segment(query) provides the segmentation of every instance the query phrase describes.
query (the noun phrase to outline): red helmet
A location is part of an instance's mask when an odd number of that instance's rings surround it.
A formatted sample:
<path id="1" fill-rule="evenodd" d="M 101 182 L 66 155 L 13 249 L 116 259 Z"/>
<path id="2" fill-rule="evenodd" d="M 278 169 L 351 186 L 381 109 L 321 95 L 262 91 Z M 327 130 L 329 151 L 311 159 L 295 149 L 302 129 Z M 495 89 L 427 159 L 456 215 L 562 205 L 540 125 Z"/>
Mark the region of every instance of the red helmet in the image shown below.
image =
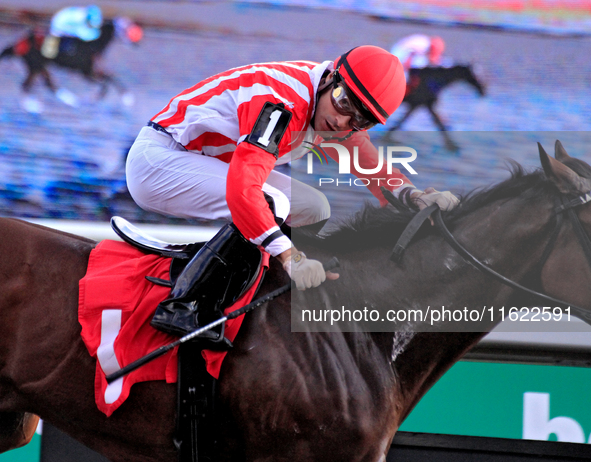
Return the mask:
<path id="1" fill-rule="evenodd" d="M 438 64 L 444 51 L 445 47 L 445 43 L 441 37 L 437 36 L 432 36 L 430 39 L 429 58 L 430 62 L 434 64 Z"/>
<path id="2" fill-rule="evenodd" d="M 367 108 L 380 123 L 384 124 L 389 116 L 396 110 L 403 100 L 406 88 L 406 83 L 403 68 L 398 58 L 382 48 L 374 46 L 359 46 L 340 56 L 334 61 L 335 73 L 340 75 L 348 87 Z"/>
<path id="3" fill-rule="evenodd" d="M 132 43 L 138 43 L 143 37 L 143 29 L 138 24 L 132 23 L 129 27 L 126 32 L 127 37 L 130 41 Z"/>

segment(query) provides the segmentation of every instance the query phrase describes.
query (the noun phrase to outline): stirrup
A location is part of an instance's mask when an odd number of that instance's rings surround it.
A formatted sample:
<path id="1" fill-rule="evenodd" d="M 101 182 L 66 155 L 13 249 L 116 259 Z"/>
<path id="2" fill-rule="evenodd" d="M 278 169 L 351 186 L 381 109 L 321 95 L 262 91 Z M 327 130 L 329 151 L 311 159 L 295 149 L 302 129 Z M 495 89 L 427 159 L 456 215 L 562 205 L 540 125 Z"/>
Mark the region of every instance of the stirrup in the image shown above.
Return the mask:
<path id="1" fill-rule="evenodd" d="M 173 309 L 164 307 L 159 305 L 150 324 L 156 329 L 171 335 L 182 337 L 193 332 L 202 327 L 197 322 L 195 312 L 188 308 Z M 199 344 L 204 349 L 208 349 L 218 351 L 227 351 L 233 347 L 232 342 L 225 337 L 225 323 L 222 323 L 220 333 L 211 330 L 205 331 L 190 341 Z"/>
<path id="2" fill-rule="evenodd" d="M 217 351 L 226 351 L 233 348 L 233 344 L 225 335 L 225 322 L 221 324 L 221 329 L 219 333 L 210 329 L 202 333 L 198 336 L 190 341 L 200 344 L 203 348 L 201 349 L 207 349 Z M 214 334 L 213 337 L 209 335 Z"/>

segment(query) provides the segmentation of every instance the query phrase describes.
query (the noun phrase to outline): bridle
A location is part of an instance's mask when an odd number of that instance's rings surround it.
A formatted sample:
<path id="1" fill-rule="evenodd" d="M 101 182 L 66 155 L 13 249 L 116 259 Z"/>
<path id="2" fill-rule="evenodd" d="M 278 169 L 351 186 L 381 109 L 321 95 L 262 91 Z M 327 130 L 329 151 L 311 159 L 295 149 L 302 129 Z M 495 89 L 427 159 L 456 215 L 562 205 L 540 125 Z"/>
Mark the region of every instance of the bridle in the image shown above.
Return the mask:
<path id="1" fill-rule="evenodd" d="M 433 204 L 418 212 L 409 223 L 397 242 L 391 255 L 390 259 L 396 262 L 400 260 L 405 249 L 414 235 L 426 219 L 433 214 L 435 226 L 442 235 L 444 239 L 465 261 L 471 264 L 484 273 L 512 288 L 529 294 L 563 309 L 569 307 L 572 314 L 591 326 L 591 312 L 585 310 L 569 303 L 552 297 L 521 285 L 497 272 L 479 260 L 457 241 L 447 227 L 442 217 L 440 208 L 437 204 Z M 560 198 L 560 205 L 554 208 L 556 223 L 552 235 L 544 251 L 538 267 L 542 268 L 552 251 L 556 240 L 564 222 L 564 213 L 568 217 L 579 242 L 584 251 L 588 263 L 591 268 L 591 240 L 585 231 L 577 214 L 574 209 L 591 201 L 591 191 L 567 201 L 562 194 Z M 387 200 L 393 205 L 393 195 L 384 193 Z"/>
<path id="2" fill-rule="evenodd" d="M 573 229 L 581 246 L 582 247 L 589 266 L 591 266 L 591 240 L 583 227 L 577 214 L 575 213 L 574 209 L 591 201 L 591 191 L 590 191 L 566 203 L 561 195 L 562 204 L 555 209 L 557 216 L 561 216 L 565 211 L 568 216 L 573 226 Z"/>

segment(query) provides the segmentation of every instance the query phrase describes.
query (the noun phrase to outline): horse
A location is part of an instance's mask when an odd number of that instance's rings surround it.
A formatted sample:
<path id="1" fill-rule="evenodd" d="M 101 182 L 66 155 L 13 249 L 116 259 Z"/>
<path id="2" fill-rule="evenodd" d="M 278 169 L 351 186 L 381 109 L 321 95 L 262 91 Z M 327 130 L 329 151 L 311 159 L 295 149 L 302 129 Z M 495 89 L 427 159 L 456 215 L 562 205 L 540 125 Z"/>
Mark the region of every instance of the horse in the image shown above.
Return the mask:
<path id="1" fill-rule="evenodd" d="M 488 316 L 460 328 L 450 319 L 430 323 L 424 330 L 415 319 L 372 331 L 335 327 L 331 332 L 319 331 L 311 324 L 295 333 L 291 327 L 292 316 L 309 309 L 322 313 L 342 308 L 403 310 L 444 306 L 449 309 L 480 309 L 484 306 L 507 307 L 517 300 L 530 305 L 540 302 L 536 295 L 518 296 L 518 289 L 508 287 L 478 270 L 451 247 L 438 230 L 425 221 L 397 263 L 390 259 L 389 253 L 415 212 L 400 205 L 367 208 L 348 223 L 324 236 L 298 236 L 291 230 L 294 241 L 308 256 L 325 262 L 335 255 L 340 260 L 340 277 L 313 289 L 283 294 L 247 314 L 231 349 L 224 360 L 218 384 L 219 443 L 215 460 L 252 462 L 304 460 L 346 462 L 383 462 L 397 429 L 421 398 L 441 376 L 501 320 Z M 28 441 L 36 415 L 113 461 L 177 461 L 174 443 L 175 385 L 157 381 L 135 384 L 130 397 L 108 418 L 96 409 L 93 391 L 96 364 L 86 351 L 77 321 L 78 281 L 85 275 L 90 254 L 97 242 L 15 219 L 0 219 L 0 449 L 5 450 Z M 583 314 L 591 312 L 591 266 L 580 246 L 591 247 L 591 165 L 569 156 L 559 142 L 553 159 L 540 147 L 541 170 L 526 172 L 516 165 L 509 180 L 463 196 L 457 208 L 441 213 L 456 239 L 494 270 L 519 283 L 529 282 L 545 295 L 577 305 Z M 276 259 L 272 259 L 259 293 L 266 294 L 290 281 Z M 582 228 L 588 244 L 579 244 L 575 222 Z M 564 212 L 574 216 L 573 221 L 562 219 Z"/>
<path id="2" fill-rule="evenodd" d="M 142 36 L 141 27 L 126 18 L 121 17 L 110 20 L 105 20 L 101 27 L 101 34 L 96 40 L 86 41 L 72 37 L 61 37 L 55 56 L 50 59 L 41 52 L 47 37 L 37 30 L 32 30 L 24 37 L 14 44 L 4 48 L 0 55 L 0 59 L 10 57 L 21 57 L 27 68 L 27 75 L 21 86 L 25 94 L 29 96 L 34 82 L 37 76 L 41 76 L 47 88 L 67 105 L 77 106 L 77 98 L 71 93 L 56 86 L 47 68 L 48 64 L 52 64 L 78 72 L 87 80 L 100 84 L 98 99 L 104 98 L 110 85 L 114 86 L 123 96 L 123 103 L 132 104 L 132 95 L 128 93 L 124 85 L 111 74 L 96 68 L 97 61 L 102 55 L 114 38 L 118 36 L 133 43 L 138 43 Z"/>
<path id="3" fill-rule="evenodd" d="M 486 91 L 484 86 L 477 78 L 473 70 L 471 65 L 455 65 L 450 67 L 431 66 L 422 68 L 416 68 L 410 69 L 406 92 L 403 101 L 408 105 L 408 109 L 404 114 L 389 130 L 391 132 L 397 130 L 417 108 L 424 106 L 430 113 L 433 121 L 444 137 L 446 147 L 450 150 L 454 151 L 459 148 L 453 141 L 447 132 L 447 130 L 441 119 L 435 110 L 435 105 L 439 97 L 440 92 L 452 83 L 460 81 L 465 82 L 474 88 L 480 96 L 484 96 Z"/>

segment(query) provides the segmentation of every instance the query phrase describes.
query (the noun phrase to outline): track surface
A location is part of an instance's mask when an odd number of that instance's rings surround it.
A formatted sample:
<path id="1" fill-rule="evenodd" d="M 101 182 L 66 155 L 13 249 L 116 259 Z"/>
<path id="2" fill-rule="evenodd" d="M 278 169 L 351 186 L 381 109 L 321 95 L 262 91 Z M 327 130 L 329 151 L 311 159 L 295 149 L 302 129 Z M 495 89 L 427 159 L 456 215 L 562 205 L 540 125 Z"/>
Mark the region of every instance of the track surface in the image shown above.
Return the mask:
<path id="1" fill-rule="evenodd" d="M 549 151 L 558 137 L 573 156 L 587 156 L 591 129 L 591 62 L 584 53 L 591 43 L 591 37 L 554 37 L 512 32 L 388 22 L 342 12 L 236 6 L 232 4 L 194 4 L 179 17 L 179 10 L 161 8 L 161 2 L 144 2 L 139 9 L 137 2 L 120 2 L 128 9 L 120 12 L 134 14 L 146 23 L 144 40 L 137 48 L 115 41 L 101 63 L 127 85 L 136 98 L 133 107 L 126 107 L 113 89 L 103 101 L 96 102 L 97 87 L 64 70 L 52 69 L 57 83 L 78 95 L 82 104 L 74 109 L 53 98 L 38 82 L 35 93 L 46 109 L 39 115 L 22 110 L 20 84 L 25 75 L 23 65 L 16 60 L 0 61 L 0 215 L 104 220 L 117 213 L 135 221 L 163 222 L 163 217 L 141 211 L 131 202 L 124 184 L 123 157 L 141 127 L 178 92 L 204 78 L 228 68 L 252 62 L 298 59 L 325 61 L 358 44 L 375 44 L 388 49 L 397 38 L 416 32 L 441 35 L 447 42 L 446 55 L 458 62 L 473 62 L 489 93 L 480 99 L 470 87 L 458 84 L 443 93 L 438 108 L 460 147 L 459 153 L 447 152 L 426 111 L 418 111 L 395 136 L 398 143 L 414 147 L 418 152 L 413 180 L 418 187 L 434 186 L 460 193 L 505 179 L 504 158 L 511 157 L 528 167 L 538 167 L 536 141 L 542 141 Z M 333 216 L 341 217 L 359 208 L 365 199 L 371 199 L 363 187 L 322 187 L 333 205 Z M 0 48 L 12 43 L 27 30 L 27 24 L 4 23 L 0 27 Z M 304 159 L 292 165 L 299 177 L 318 185 L 318 178 L 333 175 L 315 164 L 315 177 L 306 176 Z M 378 143 L 380 131 L 372 133 Z"/>

